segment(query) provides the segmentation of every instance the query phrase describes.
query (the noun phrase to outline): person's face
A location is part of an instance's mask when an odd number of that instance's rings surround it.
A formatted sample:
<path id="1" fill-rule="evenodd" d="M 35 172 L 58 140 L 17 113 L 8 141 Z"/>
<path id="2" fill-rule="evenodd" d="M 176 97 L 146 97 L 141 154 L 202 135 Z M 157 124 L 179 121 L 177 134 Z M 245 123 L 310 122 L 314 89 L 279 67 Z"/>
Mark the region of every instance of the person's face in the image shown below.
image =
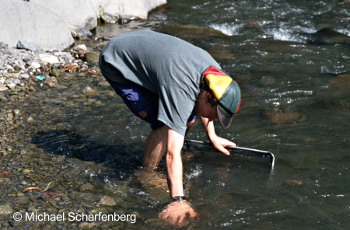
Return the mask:
<path id="1" fill-rule="evenodd" d="M 209 98 L 213 96 L 209 93 L 204 93 L 199 96 L 195 109 L 197 117 L 198 116 L 202 116 L 200 117 L 208 118 L 210 122 L 211 121 L 218 117 L 217 114 L 216 108 L 213 108 L 211 104 L 208 101 Z"/>

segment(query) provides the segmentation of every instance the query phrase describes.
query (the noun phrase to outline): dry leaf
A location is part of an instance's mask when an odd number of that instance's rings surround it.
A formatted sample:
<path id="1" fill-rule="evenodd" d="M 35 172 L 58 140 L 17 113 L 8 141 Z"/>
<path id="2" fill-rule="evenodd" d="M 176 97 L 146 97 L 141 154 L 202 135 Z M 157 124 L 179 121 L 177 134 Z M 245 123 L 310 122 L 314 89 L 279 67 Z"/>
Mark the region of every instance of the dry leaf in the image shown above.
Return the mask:
<path id="1" fill-rule="evenodd" d="M 94 71 L 88 70 L 87 72 L 90 74 L 95 75 L 99 74 L 98 73 Z"/>
<path id="2" fill-rule="evenodd" d="M 43 196 L 56 197 L 60 197 L 61 195 L 59 193 L 47 191 L 42 193 Z"/>
<path id="3" fill-rule="evenodd" d="M 298 185 L 301 185 L 302 183 L 302 181 L 294 180 L 287 180 L 287 182 Z"/>
<path id="4" fill-rule="evenodd" d="M 64 66 L 63 67 L 63 68 L 74 69 L 78 68 L 80 66 L 76 65 L 66 65 Z"/>
<path id="5" fill-rule="evenodd" d="M 37 187 L 29 187 L 23 190 L 23 192 L 25 192 L 29 190 L 41 190 L 41 188 Z"/>

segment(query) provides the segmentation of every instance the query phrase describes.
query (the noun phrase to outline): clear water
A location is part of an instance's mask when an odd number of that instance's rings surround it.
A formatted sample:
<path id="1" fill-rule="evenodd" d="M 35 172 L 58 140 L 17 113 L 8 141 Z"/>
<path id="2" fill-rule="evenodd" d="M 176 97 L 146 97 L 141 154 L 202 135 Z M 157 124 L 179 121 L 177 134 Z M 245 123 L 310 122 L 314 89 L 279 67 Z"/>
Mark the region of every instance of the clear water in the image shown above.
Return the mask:
<path id="1" fill-rule="evenodd" d="M 219 60 L 223 68 L 237 78 L 243 90 L 243 102 L 241 110 L 228 130 L 217 129 L 219 134 L 232 139 L 239 145 L 270 150 L 276 155 L 276 167 L 271 175 L 263 163 L 244 161 L 214 153 L 201 153 L 188 163 L 186 171 L 191 182 L 190 193 L 193 206 L 199 211 L 201 218 L 194 228 L 199 229 L 221 228 L 226 229 L 346 229 L 350 228 L 349 182 L 349 127 L 349 107 L 325 106 L 315 106 L 321 99 L 333 99 L 349 103 L 349 94 L 331 85 L 330 80 L 337 74 L 349 71 L 349 47 L 341 45 L 313 46 L 306 44 L 304 35 L 328 27 L 349 35 L 350 5 L 341 1 L 219 1 L 169 1 L 169 10 L 164 13 L 165 21 L 206 26 L 222 31 L 232 39 L 203 41 L 205 47 L 231 50 L 234 57 L 232 60 Z M 267 122 L 258 115 L 261 109 L 287 109 L 305 114 L 307 120 L 288 124 L 276 124 Z M 202 138 L 198 131 L 192 138 Z M 271 84 L 266 82 L 271 76 L 274 80 Z"/>
<path id="2" fill-rule="evenodd" d="M 217 133 L 236 142 L 240 146 L 268 150 L 275 154 L 276 164 L 272 172 L 266 159 L 225 156 L 213 151 L 190 149 L 185 160 L 186 191 L 193 207 L 199 214 L 198 220 L 185 228 L 196 229 L 350 229 L 350 162 L 349 149 L 350 129 L 349 94 L 347 85 L 332 84 L 337 75 L 350 71 L 350 47 L 346 45 L 310 45 L 306 43 L 307 34 L 313 33 L 322 28 L 329 27 L 346 34 L 350 34 L 350 4 L 342 0 L 316 1 L 269 0 L 255 1 L 250 0 L 238 1 L 216 0 L 210 1 L 188 0 L 168 0 L 168 9 L 154 12 L 148 22 L 133 22 L 129 24 L 100 26 L 96 32 L 109 38 L 116 34 L 140 28 L 158 29 L 163 22 L 188 24 L 213 28 L 222 32 L 225 36 L 192 36 L 196 33 L 187 29 L 179 33 L 169 29 L 168 33 L 181 37 L 213 53 L 224 70 L 237 80 L 242 89 L 243 103 L 230 128 L 224 131 L 217 123 Z M 155 220 L 168 196 L 166 192 L 157 192 L 137 187 L 129 180 L 141 161 L 143 144 L 150 127 L 131 115 L 111 88 L 97 86 L 103 79 L 97 77 L 88 83 L 99 92 L 89 97 L 70 97 L 69 91 L 60 95 L 64 99 L 48 98 L 47 108 L 55 107 L 57 111 L 50 114 L 39 114 L 42 123 L 36 130 L 44 130 L 43 124 L 52 125 L 52 129 L 37 133 L 31 137 L 33 142 L 50 156 L 63 154 L 72 158 L 63 159 L 75 180 L 91 184 L 97 189 L 80 195 L 90 197 L 107 194 L 117 200 L 116 208 L 123 207 L 122 211 L 138 213 L 138 222 L 134 225 L 122 225 L 121 228 L 154 229 L 164 229 L 168 228 Z M 188 139 L 207 140 L 199 123 L 189 134 Z M 267 111 L 289 111 L 288 117 L 278 117 L 274 120 L 263 115 Z M 101 226 L 110 228 L 117 227 L 117 222 Z M 50 161 L 62 162 L 62 158 L 54 157 Z M 88 205 L 83 207 L 86 212 L 90 211 Z M 81 79 L 81 84 L 88 80 Z"/>
<path id="3" fill-rule="evenodd" d="M 319 105 L 323 99 L 335 100 L 349 104 L 349 95 L 347 91 L 334 87 L 330 82 L 334 75 L 349 71 L 350 67 L 349 61 L 350 53 L 349 47 L 345 45 L 312 46 L 306 43 L 305 35 L 327 27 L 349 35 L 350 5 L 341 1 L 219 1 L 169 1 L 169 10 L 163 13 L 165 21 L 206 26 L 219 30 L 231 38 L 225 39 L 203 39 L 203 47 L 231 51 L 234 59 L 218 59 L 222 67 L 237 79 L 243 90 L 243 102 L 241 110 L 228 130 L 217 129 L 220 135 L 233 139 L 238 145 L 269 150 L 276 155 L 276 167 L 271 175 L 263 162 L 251 162 L 232 157 L 221 156 L 217 153 L 200 153 L 186 165 L 187 176 L 191 182 L 190 195 L 194 207 L 199 211 L 201 218 L 195 225 L 196 229 L 222 228 L 227 229 L 346 229 L 350 228 L 349 182 L 349 140 L 350 116 L 349 107 Z M 286 122 L 278 124 L 264 120 L 260 115 L 260 110 L 283 109 L 303 113 L 307 119 L 290 123 Z M 203 138 L 199 129 L 189 137 Z M 268 79 L 274 79 L 269 84 Z"/>

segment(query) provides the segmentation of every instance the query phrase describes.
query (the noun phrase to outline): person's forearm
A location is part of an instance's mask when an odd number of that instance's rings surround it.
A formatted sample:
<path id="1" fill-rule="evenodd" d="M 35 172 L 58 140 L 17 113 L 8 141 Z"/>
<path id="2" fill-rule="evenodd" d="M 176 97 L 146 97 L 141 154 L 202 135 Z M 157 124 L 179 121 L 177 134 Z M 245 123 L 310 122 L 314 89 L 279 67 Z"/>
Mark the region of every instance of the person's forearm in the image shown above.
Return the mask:
<path id="1" fill-rule="evenodd" d="M 173 130 L 169 129 L 168 134 L 167 149 L 166 160 L 168 180 L 168 184 L 170 192 L 170 196 L 172 197 L 177 196 L 184 196 L 183 183 L 183 168 L 181 156 L 181 151 L 183 144 L 184 140 L 184 136 L 178 133 Z"/>
<path id="2" fill-rule="evenodd" d="M 170 196 L 172 197 L 177 196 L 184 196 L 183 185 L 183 169 L 181 156 L 180 154 L 168 152 L 166 156 L 167 173 L 168 177 L 168 184 L 170 192 Z"/>
<path id="3" fill-rule="evenodd" d="M 236 146 L 236 144 L 226 139 L 222 138 L 218 136 L 217 135 L 215 131 L 214 123 L 213 121 L 209 121 L 209 119 L 205 118 L 202 117 L 201 120 L 202 123 L 208 137 L 208 138 L 215 148 L 226 155 L 230 155 L 229 151 L 224 147 L 229 146 Z"/>
<path id="4" fill-rule="evenodd" d="M 209 139 L 210 140 L 211 140 L 216 137 L 217 137 L 215 130 L 214 123 L 213 121 L 209 121 L 209 119 L 207 118 L 201 117 L 201 122 Z"/>

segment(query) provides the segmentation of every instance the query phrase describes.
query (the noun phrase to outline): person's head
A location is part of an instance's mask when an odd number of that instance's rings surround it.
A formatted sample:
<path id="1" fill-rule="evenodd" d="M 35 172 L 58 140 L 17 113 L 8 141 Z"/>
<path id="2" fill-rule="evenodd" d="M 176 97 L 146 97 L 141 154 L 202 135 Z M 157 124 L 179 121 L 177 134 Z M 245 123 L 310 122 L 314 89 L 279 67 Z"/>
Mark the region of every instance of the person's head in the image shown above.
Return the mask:
<path id="1" fill-rule="evenodd" d="M 196 108 L 197 115 L 209 118 L 209 120 L 213 120 L 214 118 L 218 118 L 223 128 L 225 129 L 229 127 L 232 121 L 232 116 L 239 111 L 241 102 L 241 93 L 240 88 L 236 82 L 230 77 L 222 71 L 212 65 L 204 71 L 201 79 L 200 88 L 201 89 Z"/>

